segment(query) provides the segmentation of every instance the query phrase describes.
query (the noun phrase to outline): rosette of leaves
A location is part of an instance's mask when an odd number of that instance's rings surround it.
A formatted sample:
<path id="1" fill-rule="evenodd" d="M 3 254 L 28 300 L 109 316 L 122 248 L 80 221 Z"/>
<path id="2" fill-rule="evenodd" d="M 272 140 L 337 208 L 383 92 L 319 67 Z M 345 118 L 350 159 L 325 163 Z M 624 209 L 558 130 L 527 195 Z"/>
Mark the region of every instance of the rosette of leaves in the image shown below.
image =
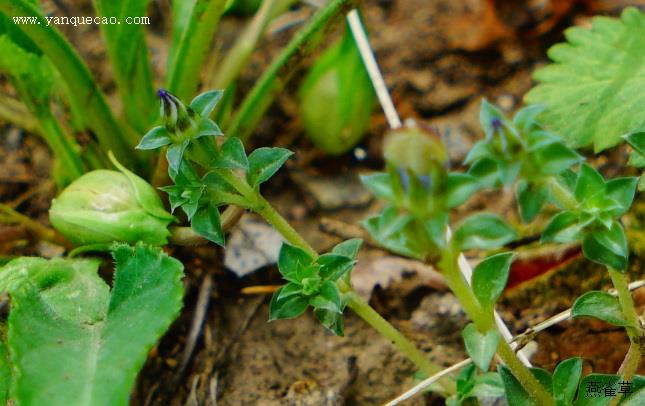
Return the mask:
<path id="1" fill-rule="evenodd" d="M 629 209 L 634 197 L 638 181 L 636 177 L 628 177 L 616 178 L 606 181 L 598 171 L 589 165 L 583 163 L 578 172 L 566 171 L 559 176 L 559 181 L 568 197 L 567 203 L 557 199 L 553 200 L 563 211 L 555 216 L 544 230 L 541 241 L 565 243 L 581 240 L 584 256 L 593 261 L 622 272 L 627 268 L 629 251 L 624 230 L 619 220 Z"/>
<path id="2" fill-rule="evenodd" d="M 539 83 L 525 97 L 526 103 L 539 103 L 547 107 L 539 117 L 548 128 L 562 136 L 571 146 L 578 147 L 593 145 L 596 152 L 618 144 L 623 135 L 642 127 L 645 121 L 641 108 L 645 102 L 645 61 L 642 57 L 642 51 L 645 47 L 645 13 L 631 7 L 624 10 L 619 19 L 600 16 L 593 18 L 591 28 L 573 27 L 565 31 L 566 43 L 557 44 L 549 50 L 548 55 L 554 62 L 536 71 L 533 78 Z"/>
<path id="3" fill-rule="evenodd" d="M 269 321 L 299 317 L 310 305 L 313 309 L 314 315 L 324 326 L 337 335 L 343 336 L 343 322 L 342 315 L 347 302 L 337 283 L 341 279 L 349 286 L 349 272 L 356 262 L 355 258 L 362 242 L 360 239 L 351 239 L 337 245 L 331 251 L 314 259 L 302 249 L 285 243 L 280 250 L 278 261 L 278 269 L 282 276 L 288 283 L 277 290 L 273 295 L 270 305 Z"/>
<path id="4" fill-rule="evenodd" d="M 387 205 L 381 213 L 365 220 L 364 226 L 380 244 L 396 253 L 419 259 L 432 261 L 446 244 L 445 231 L 448 220 L 448 210 L 461 204 L 471 196 L 481 185 L 473 175 L 462 173 L 448 173 L 445 167 L 447 159 L 446 151 L 438 136 L 415 127 L 392 131 L 386 138 L 384 152 L 388 171 L 361 177 L 363 184 L 377 197 L 385 201 Z"/>
<path id="5" fill-rule="evenodd" d="M 190 222 L 194 231 L 210 241 L 223 246 L 225 241 L 220 218 L 219 207 L 230 204 L 249 209 L 256 208 L 260 201 L 259 186 L 273 176 L 293 153 L 283 148 L 260 148 L 247 155 L 240 139 L 235 137 L 228 138 L 219 146 L 212 138 L 223 134 L 217 126 L 208 116 L 222 96 L 222 91 L 210 91 L 200 94 L 187 106 L 175 96 L 163 89 L 159 94 L 161 101 L 161 114 L 165 125 L 155 127 L 144 136 L 139 145 L 138 149 L 153 149 L 168 146 L 166 155 L 169 165 L 169 173 L 174 184 L 160 188 L 168 193 L 172 211 L 181 208 Z"/>
<path id="6" fill-rule="evenodd" d="M 624 138 L 633 149 L 629 159 L 629 164 L 635 167 L 640 168 L 645 168 L 645 132 L 638 131 L 627 135 Z M 638 187 L 640 191 L 645 190 L 645 176 L 641 175 Z"/>
<path id="7" fill-rule="evenodd" d="M 517 200 L 521 217 L 526 222 L 532 221 L 549 198 L 549 190 L 545 180 L 562 172 L 583 159 L 577 152 L 567 146 L 555 135 L 543 129 L 535 119 L 543 109 L 541 106 L 528 106 L 517 112 L 512 121 L 506 118 L 500 110 L 483 99 L 480 111 L 480 122 L 486 137 L 474 145 L 464 161 L 470 166 L 469 173 L 479 179 L 484 186 L 494 187 L 511 185 L 519 178 L 516 188 Z"/>

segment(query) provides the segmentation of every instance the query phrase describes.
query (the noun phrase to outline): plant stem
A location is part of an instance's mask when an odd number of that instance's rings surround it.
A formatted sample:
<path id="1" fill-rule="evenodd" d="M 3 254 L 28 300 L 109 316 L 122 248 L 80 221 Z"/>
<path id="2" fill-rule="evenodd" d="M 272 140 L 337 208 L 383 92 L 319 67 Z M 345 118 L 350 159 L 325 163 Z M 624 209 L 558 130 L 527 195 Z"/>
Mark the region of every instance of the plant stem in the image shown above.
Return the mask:
<path id="1" fill-rule="evenodd" d="M 347 294 L 349 298 L 348 307 L 383 336 L 391 342 L 394 346 L 420 369 L 426 376 L 431 376 L 439 372 L 443 369 L 429 361 L 424 353 L 419 350 L 413 343 L 404 336 L 377 312 L 350 287 Z M 444 379 L 439 383 L 447 395 L 455 392 L 455 384 L 448 379 Z"/>
<path id="2" fill-rule="evenodd" d="M 445 250 L 439 263 L 440 267 L 448 285 L 459 301 L 467 314 L 473 321 L 480 332 L 484 333 L 496 328 L 492 312 L 484 310 L 458 268 L 456 249 L 451 246 Z M 529 369 L 522 363 L 506 341 L 501 339 L 497 348 L 497 354 L 510 370 L 513 375 L 530 395 L 538 404 L 546 406 L 554 404 L 552 397 L 533 375 Z"/>
<path id="3" fill-rule="evenodd" d="M 88 125 L 95 133 L 104 151 L 112 150 L 119 160 L 127 166 L 131 166 L 136 162 L 133 147 L 138 141 L 137 137 L 126 138 L 123 130 L 114 117 L 99 86 L 95 81 L 90 71 L 78 54 L 60 32 L 47 22 L 36 6 L 25 0 L 0 0 L 0 11 L 9 16 L 34 16 L 38 18 L 38 24 L 27 24 L 19 25 L 20 30 L 32 40 L 45 54 L 52 62 L 68 85 L 71 94 L 78 104 L 85 107 Z"/>
<path id="4" fill-rule="evenodd" d="M 312 17 L 308 24 L 299 31 L 280 54 L 266 70 L 243 101 L 241 106 L 232 119 L 230 125 L 226 130 L 228 136 L 236 136 L 246 141 L 262 116 L 277 95 L 282 90 L 300 62 L 310 51 L 316 45 L 323 39 L 324 35 L 318 35 L 323 29 L 330 30 L 330 23 L 342 15 L 353 5 L 354 0 L 331 0 Z"/>
<path id="5" fill-rule="evenodd" d="M 208 54 L 209 49 L 227 0 L 196 0 L 189 23 L 179 41 L 173 62 L 169 65 L 168 88 L 181 99 L 190 99 L 197 90 L 201 68 Z"/>
<path id="6" fill-rule="evenodd" d="M 642 355 L 641 344 L 643 330 L 637 313 L 635 307 L 632 295 L 628 287 L 627 276 L 623 273 L 608 266 L 607 269 L 613 284 L 617 292 L 623 315 L 630 325 L 625 328 L 630 341 L 630 347 L 620 368 L 619 373 L 624 381 L 628 381 L 632 379 L 636 372 Z M 622 396 L 617 396 L 609 405 L 617 404 Z"/>
<path id="7" fill-rule="evenodd" d="M 0 203 L 0 222 L 12 224 L 19 224 L 25 227 L 25 229 L 35 237 L 40 240 L 48 241 L 69 249 L 73 248 L 73 245 L 55 230 L 47 227 L 18 212 L 7 205 Z"/>

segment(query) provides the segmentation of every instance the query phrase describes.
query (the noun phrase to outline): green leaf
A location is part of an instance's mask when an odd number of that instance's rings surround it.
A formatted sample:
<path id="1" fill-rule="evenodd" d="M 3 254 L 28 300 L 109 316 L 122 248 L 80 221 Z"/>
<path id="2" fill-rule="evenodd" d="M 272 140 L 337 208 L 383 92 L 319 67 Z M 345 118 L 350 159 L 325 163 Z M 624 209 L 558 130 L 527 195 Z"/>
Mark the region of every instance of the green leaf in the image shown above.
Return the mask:
<path id="1" fill-rule="evenodd" d="M 211 164 L 211 167 L 216 168 L 241 169 L 245 171 L 249 169 L 249 162 L 244 149 L 244 146 L 239 138 L 235 137 L 230 137 L 222 144 L 220 152 Z"/>
<path id="2" fill-rule="evenodd" d="M 289 282 L 287 284 L 280 288 L 280 292 L 277 296 L 276 300 L 283 300 L 289 297 L 296 295 L 302 295 L 302 286 L 296 283 Z"/>
<path id="3" fill-rule="evenodd" d="M 274 292 L 269 308 L 269 321 L 294 318 L 299 316 L 305 312 L 308 306 L 308 301 L 306 297 L 299 295 L 293 295 L 281 298 L 280 297 L 282 287 Z"/>
<path id="4" fill-rule="evenodd" d="M 480 333 L 474 324 L 470 323 L 463 329 L 462 334 L 467 352 L 475 364 L 483 371 L 487 371 L 494 355 L 501 336 L 494 330 L 490 330 L 485 334 Z"/>
<path id="5" fill-rule="evenodd" d="M 334 281 L 338 280 L 342 276 L 353 267 L 355 261 L 347 256 L 331 253 L 320 255 L 316 262 L 320 265 L 319 272 L 320 276 L 324 279 Z"/>
<path id="6" fill-rule="evenodd" d="M 249 170 L 247 173 L 247 180 L 250 185 L 254 187 L 264 182 L 273 176 L 293 153 L 293 152 L 283 148 L 275 148 L 263 147 L 253 151 L 248 157 L 249 163 Z"/>
<path id="7" fill-rule="evenodd" d="M 619 207 L 610 212 L 612 216 L 618 217 L 624 215 L 629 209 L 632 204 L 635 194 L 638 182 L 638 178 L 634 177 L 624 177 L 622 178 L 616 178 L 609 180 L 606 184 L 606 197 L 615 200 Z"/>
<path id="8" fill-rule="evenodd" d="M 488 140 L 495 135 L 495 132 L 504 129 L 508 130 L 513 128 L 512 124 L 504 115 L 499 108 L 489 102 L 485 99 L 482 99 L 480 107 L 480 113 L 479 117 L 481 126 Z"/>
<path id="9" fill-rule="evenodd" d="M 156 126 L 149 131 L 144 135 L 139 143 L 136 147 L 136 149 L 145 150 L 153 150 L 173 143 L 168 132 L 164 126 Z"/>
<path id="10" fill-rule="evenodd" d="M 225 246 L 225 238 L 220 219 L 219 209 L 210 203 L 202 207 L 198 208 L 191 220 L 191 226 L 195 232 L 210 241 L 221 246 Z"/>
<path id="11" fill-rule="evenodd" d="M 535 160 L 537 165 L 537 168 L 542 175 L 556 175 L 576 164 L 583 160 L 583 157 L 572 149 L 559 142 L 553 142 L 543 147 L 531 152 L 531 154 Z"/>
<path id="12" fill-rule="evenodd" d="M 507 252 L 494 255 L 488 257 L 478 264 L 473 271 L 472 286 L 475 295 L 482 306 L 486 308 L 492 308 L 496 301 L 503 291 L 506 285 L 513 256 L 513 252 Z"/>
<path id="13" fill-rule="evenodd" d="M 460 205 L 465 202 L 469 197 L 479 189 L 481 184 L 477 178 L 469 174 L 461 173 L 449 173 L 447 179 L 447 188 L 445 196 L 447 208 L 452 208 Z"/>
<path id="14" fill-rule="evenodd" d="M 331 252 L 340 255 L 344 256 L 351 259 L 355 259 L 357 256 L 360 248 L 363 242 L 363 240 L 359 238 L 353 238 L 348 240 L 347 240 L 340 243 L 335 246 L 334 247 Z"/>
<path id="15" fill-rule="evenodd" d="M 368 232 L 379 244 L 388 249 L 399 254 L 419 259 L 423 259 L 425 255 L 425 248 L 420 244 L 419 237 L 412 223 L 413 219 L 411 215 L 407 214 L 400 214 L 395 207 L 387 207 L 379 215 L 368 218 L 362 224 Z"/>
<path id="16" fill-rule="evenodd" d="M 480 183 L 483 187 L 488 187 L 490 188 L 495 187 L 501 184 L 501 179 L 499 167 L 503 165 L 503 162 L 494 158 L 486 156 L 478 160 L 472 164 L 467 173 L 478 179 Z"/>
<path id="17" fill-rule="evenodd" d="M 178 314 L 182 299 L 182 264 L 165 255 L 161 249 L 140 245 L 133 247 L 118 244 L 112 252 L 117 265 L 112 292 L 97 274 L 99 262 L 95 260 L 76 260 L 23 258 L 10 262 L 0 273 L 0 285 L 8 289 L 12 302 L 8 325 L 8 345 L 17 374 L 13 394 L 19 404 L 76 405 L 127 405 L 137 372 L 142 366 L 150 349 Z"/>
<path id="18" fill-rule="evenodd" d="M 645 103 L 645 63 L 642 57 L 642 50 L 645 46 L 645 16 L 635 8 L 626 8 L 619 19 L 604 17 L 593 17 L 591 29 L 576 27 L 564 31 L 568 43 L 558 44 L 551 48 L 548 54 L 554 63 L 538 70 L 533 77 L 539 83 L 525 97 L 526 103 L 540 103 L 547 107 L 540 119 L 548 128 L 561 135 L 573 148 L 593 144 L 596 151 L 604 150 L 620 142 L 621 136 L 638 128 L 644 123 L 641 106 Z"/>
<path id="19" fill-rule="evenodd" d="M 307 252 L 299 248 L 283 242 L 278 259 L 278 266 L 280 274 L 287 280 L 293 282 L 300 282 L 300 280 L 297 276 L 299 270 L 312 264 L 313 260 Z"/>
<path id="20" fill-rule="evenodd" d="M 536 104 L 530 105 L 524 107 L 516 112 L 512 120 L 512 124 L 521 132 L 525 134 L 531 132 L 535 129 L 540 127 L 537 118 L 544 110 L 546 106 Z"/>
<path id="21" fill-rule="evenodd" d="M 605 390 L 609 391 L 613 390 L 617 392 L 617 383 L 622 380 L 616 375 L 591 373 L 583 378 L 579 386 L 577 398 L 573 406 L 605 406 L 609 404 L 613 397 L 614 396 L 605 396 Z"/>
<path id="22" fill-rule="evenodd" d="M 476 377 L 474 386 L 470 393 L 471 397 L 482 398 L 498 398 L 504 396 L 504 385 L 499 373 L 487 372 Z"/>
<path id="23" fill-rule="evenodd" d="M 333 333 L 338 336 L 343 336 L 343 321 L 342 314 L 324 309 L 314 309 L 314 314 L 317 319 L 328 329 Z"/>
<path id="24" fill-rule="evenodd" d="M 502 365 L 498 365 L 498 371 L 503 381 L 505 390 L 507 403 L 514 406 L 542 406 L 535 402 L 513 375 L 509 369 Z M 544 370 L 537 368 L 531 368 L 530 370 L 542 385 L 550 391 L 552 387 L 551 376 Z"/>
<path id="25" fill-rule="evenodd" d="M 570 358 L 559 363 L 554 371 L 552 383 L 554 398 L 556 402 L 556 406 L 568 406 L 572 405 L 581 377 L 583 361 L 581 358 Z"/>
<path id="26" fill-rule="evenodd" d="M 622 226 L 617 221 L 613 221 L 610 229 L 601 229 L 595 230 L 586 235 L 582 243 L 582 248 L 584 256 L 594 262 L 613 268 L 622 272 L 626 271 L 628 263 L 629 251 L 626 237 Z"/>
<path id="27" fill-rule="evenodd" d="M 597 195 L 604 193 L 606 189 L 605 181 L 600 173 L 590 165 L 583 163 L 580 168 L 574 192 L 575 198 L 579 202 L 591 201 Z"/>
<path id="28" fill-rule="evenodd" d="M 497 248 L 514 240 L 517 236 L 514 230 L 498 216 L 488 213 L 479 213 L 469 217 L 458 226 L 454 236 L 455 240 L 462 249 L 486 249 Z"/>
<path id="29" fill-rule="evenodd" d="M 190 142 L 189 140 L 185 140 L 177 144 L 173 144 L 168 147 L 166 153 L 166 157 L 168 162 L 169 168 L 169 174 L 172 179 L 177 173 L 182 162 L 184 153 Z"/>
<path id="30" fill-rule="evenodd" d="M 519 210 L 520 216 L 523 222 L 528 223 L 534 220 L 539 213 L 549 197 L 549 190 L 547 186 L 543 185 L 537 185 L 523 180 L 518 183 L 516 191 L 516 198 Z"/>
<path id="31" fill-rule="evenodd" d="M 552 219 L 543 232 L 541 239 L 542 242 L 553 242 L 566 243 L 578 240 L 580 238 L 582 229 L 584 228 L 584 224 L 579 224 L 579 219 L 578 215 L 570 211 L 565 211 L 558 214 Z"/>
<path id="32" fill-rule="evenodd" d="M 624 318 L 618 298 L 606 292 L 598 291 L 590 291 L 582 295 L 577 299 L 572 307 L 572 318 L 585 317 L 591 317 L 599 319 L 611 324 L 624 327 L 630 326 L 629 322 Z"/>
<path id="33" fill-rule="evenodd" d="M 224 92 L 221 90 L 212 90 L 200 94 L 193 99 L 190 103 L 190 107 L 193 111 L 202 116 L 207 117 L 213 110 L 217 104 L 223 96 Z"/>
<path id="34" fill-rule="evenodd" d="M 326 281 L 321 286 L 318 294 L 310 299 L 309 304 L 316 309 L 322 309 L 336 313 L 342 313 L 343 305 L 339 290 L 336 284 L 331 281 Z"/>
<path id="35" fill-rule="evenodd" d="M 378 198 L 393 203 L 396 195 L 392 186 L 391 181 L 390 174 L 381 172 L 369 175 L 362 175 L 360 179 L 364 186 Z"/>

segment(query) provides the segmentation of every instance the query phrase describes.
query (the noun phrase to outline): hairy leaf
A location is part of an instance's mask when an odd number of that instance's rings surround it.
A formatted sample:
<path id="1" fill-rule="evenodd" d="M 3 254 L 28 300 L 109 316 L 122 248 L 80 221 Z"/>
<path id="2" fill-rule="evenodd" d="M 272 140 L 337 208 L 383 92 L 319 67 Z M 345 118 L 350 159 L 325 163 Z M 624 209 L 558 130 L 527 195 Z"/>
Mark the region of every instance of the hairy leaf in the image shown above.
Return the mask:
<path id="1" fill-rule="evenodd" d="M 567 42 L 553 46 L 547 55 L 555 62 L 539 70 L 533 75 L 538 84 L 525 97 L 526 102 L 543 104 L 546 108 L 540 116 L 541 121 L 549 128 L 563 137 L 573 146 L 578 147 L 593 144 L 596 152 L 620 143 L 621 136 L 642 126 L 645 122 L 641 107 L 645 102 L 645 57 L 642 51 L 645 46 L 645 14 L 634 8 L 626 8 L 619 19 L 603 17 L 593 17 L 591 29 L 576 27 L 568 29 L 565 33 Z"/>
<path id="2" fill-rule="evenodd" d="M 17 375 L 12 392 L 19 404 L 76 405 L 126 405 L 138 371 L 144 363 L 148 352 L 179 312 L 182 294 L 182 264 L 166 255 L 161 249 L 140 245 L 133 247 L 118 244 L 113 253 L 116 264 L 114 286 L 110 293 L 108 285 L 97 275 L 98 260 L 76 260 L 25 258 L 13 260 L 0 271 L 0 288 L 8 290 L 13 302 L 8 324 L 8 345 Z"/>

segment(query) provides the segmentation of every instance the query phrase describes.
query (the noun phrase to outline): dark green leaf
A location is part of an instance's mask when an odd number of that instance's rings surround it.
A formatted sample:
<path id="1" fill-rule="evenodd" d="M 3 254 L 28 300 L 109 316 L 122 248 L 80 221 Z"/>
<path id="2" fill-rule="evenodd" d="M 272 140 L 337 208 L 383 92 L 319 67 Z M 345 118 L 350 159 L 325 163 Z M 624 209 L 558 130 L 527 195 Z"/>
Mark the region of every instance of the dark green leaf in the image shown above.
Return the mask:
<path id="1" fill-rule="evenodd" d="M 250 185 L 254 187 L 264 182 L 273 176 L 293 153 L 287 149 L 262 147 L 252 152 L 248 157 L 249 163 L 249 170 L 247 173 L 247 180 Z"/>
<path id="2" fill-rule="evenodd" d="M 230 137 L 222 144 L 220 152 L 211 164 L 213 168 L 241 169 L 245 171 L 249 169 L 249 162 L 244 149 L 244 146 L 240 139 L 236 137 Z"/>
<path id="3" fill-rule="evenodd" d="M 577 214 L 569 211 L 564 211 L 555 216 L 547 226 L 543 232 L 541 239 L 542 242 L 553 242 L 566 243 L 578 240 L 581 236 L 581 232 L 585 224 L 579 224 L 579 219 Z"/>
<path id="4" fill-rule="evenodd" d="M 630 325 L 624 318 L 618 298 L 615 297 L 606 292 L 598 291 L 591 291 L 585 293 L 577 299 L 572 307 L 572 318 L 585 317 L 591 317 L 599 319 L 611 324 L 624 327 Z"/>
<path id="5" fill-rule="evenodd" d="M 592 200 L 597 195 L 604 193 L 606 188 L 604 179 L 601 174 L 588 164 L 583 163 L 580 168 L 574 192 L 575 197 L 578 202 L 582 202 Z"/>
<path id="6" fill-rule="evenodd" d="M 8 405 L 8 402 L 10 394 L 10 390 L 12 382 L 12 374 L 10 360 L 5 341 L 5 337 L 0 337 L 0 404 Z"/>
<path id="7" fill-rule="evenodd" d="M 318 257 L 317 262 L 320 266 L 319 272 L 321 277 L 326 280 L 336 281 L 348 271 L 351 269 L 355 262 L 353 259 L 343 255 L 331 253 L 327 253 Z"/>
<path id="8" fill-rule="evenodd" d="M 539 213 L 549 197 L 549 188 L 543 185 L 537 185 L 523 180 L 518 183 L 516 191 L 516 199 L 518 204 L 520 216 L 523 222 L 528 223 L 534 220 Z"/>
<path id="9" fill-rule="evenodd" d="M 298 294 L 302 295 L 302 286 L 296 283 L 289 282 L 289 283 L 285 285 L 280 288 L 280 293 L 277 295 L 276 300 L 281 301 L 285 300 L 285 299 L 294 295 L 298 295 Z"/>
<path id="10" fill-rule="evenodd" d="M 193 99 L 190 103 L 190 107 L 193 111 L 202 116 L 206 117 L 210 114 L 217 104 L 222 97 L 224 92 L 221 90 L 212 90 L 200 94 Z"/>
<path id="11" fill-rule="evenodd" d="M 343 321 L 342 314 L 340 313 L 329 311 L 325 309 L 314 309 L 314 314 L 317 319 L 328 329 L 333 333 L 338 336 L 343 336 Z"/>
<path id="12" fill-rule="evenodd" d="M 357 257 L 360 248 L 362 244 L 363 240 L 359 238 L 353 238 L 342 242 L 338 244 L 332 249 L 332 253 L 340 255 L 353 259 Z"/>
<path id="13" fill-rule="evenodd" d="M 321 286 L 318 294 L 310 299 L 309 304 L 316 309 L 322 309 L 336 313 L 342 313 L 343 306 L 339 290 L 335 283 L 331 281 L 326 281 Z"/>
<path id="14" fill-rule="evenodd" d="M 500 337 L 496 330 L 490 330 L 485 334 L 480 333 L 474 324 L 470 323 L 463 329 L 462 334 L 467 352 L 475 364 L 483 371 L 488 371 L 490 363 L 495 353 Z"/>
<path id="15" fill-rule="evenodd" d="M 168 162 L 169 168 L 169 173 L 172 179 L 176 175 L 178 171 L 183 158 L 184 153 L 189 144 L 190 140 L 185 140 L 178 144 L 173 144 L 168 147 L 166 153 L 166 157 Z"/>
<path id="16" fill-rule="evenodd" d="M 618 217 L 624 215 L 629 209 L 634 198 L 638 182 L 638 178 L 634 177 L 625 177 L 621 178 L 610 179 L 606 184 L 606 197 L 615 200 L 619 207 L 611 211 L 611 215 Z"/>
<path id="17" fill-rule="evenodd" d="M 465 202 L 468 198 L 480 188 L 481 183 L 477 178 L 471 175 L 462 173 L 449 173 L 447 179 L 447 188 L 445 196 L 447 208 L 452 208 L 460 205 Z"/>
<path id="18" fill-rule="evenodd" d="M 304 250 L 286 243 L 283 243 L 278 258 L 278 267 L 281 274 L 285 279 L 294 282 L 300 282 L 300 279 L 296 278 L 300 269 L 307 267 L 312 264 L 313 260 Z"/>
<path id="19" fill-rule="evenodd" d="M 583 157 L 572 149 L 559 142 L 553 142 L 531 153 L 536 160 L 537 168 L 542 175 L 556 175 L 560 173 L 583 160 Z"/>
<path id="20" fill-rule="evenodd" d="M 168 131 L 162 126 L 158 126 L 153 128 L 144 135 L 140 142 L 136 147 L 137 149 L 146 150 L 153 150 L 172 143 Z"/>
<path id="21" fill-rule="evenodd" d="M 205 117 L 198 120 L 198 127 L 196 133 L 193 138 L 195 139 L 207 136 L 218 136 L 223 135 L 223 133 L 217 124 L 212 120 Z"/>
<path id="22" fill-rule="evenodd" d="M 503 381 L 505 390 L 507 403 L 514 406 L 543 406 L 535 402 L 513 375 L 509 369 L 502 365 L 498 365 L 498 371 Z M 531 368 L 531 371 L 541 384 L 550 391 L 552 387 L 551 377 L 549 376 L 548 372 L 538 368 Z"/>
<path id="23" fill-rule="evenodd" d="M 582 247 L 584 256 L 592 261 L 623 272 L 627 270 L 629 251 L 627 240 L 622 227 L 618 222 L 614 221 L 609 229 L 601 229 L 595 230 L 586 235 L 582 243 Z"/>
<path id="24" fill-rule="evenodd" d="M 499 167 L 504 163 L 491 157 L 483 157 L 475 162 L 469 169 L 468 173 L 478 179 L 478 180 L 483 187 L 494 187 L 501 184 L 501 180 Z"/>
<path id="25" fill-rule="evenodd" d="M 496 248 L 514 240 L 517 236 L 514 230 L 498 216 L 487 213 L 480 213 L 469 217 L 458 226 L 454 236 L 455 240 L 462 249 L 487 249 Z"/>
<path id="26" fill-rule="evenodd" d="M 475 364 L 471 363 L 465 367 L 461 369 L 456 378 L 456 385 L 458 394 L 463 398 L 467 397 L 469 393 L 474 386 L 474 381 L 477 375 L 477 369 Z"/>
<path id="27" fill-rule="evenodd" d="M 305 312 L 308 306 L 308 302 L 307 298 L 299 295 L 292 295 L 282 299 L 279 299 L 282 288 L 279 288 L 273 295 L 269 309 L 269 321 L 294 318 L 299 316 Z"/>
<path id="28" fill-rule="evenodd" d="M 617 392 L 618 387 L 617 383 L 622 380 L 616 375 L 592 373 L 584 377 L 580 383 L 578 391 L 578 396 L 573 406 L 605 406 L 609 404 L 613 397 L 611 396 L 605 396 L 606 390 L 610 393 L 613 390 Z"/>
<path id="29" fill-rule="evenodd" d="M 473 271 L 472 286 L 474 293 L 481 305 L 486 308 L 492 308 L 506 286 L 513 254 L 512 252 L 493 255 L 488 257 L 478 264 Z"/>
<path id="30" fill-rule="evenodd" d="M 400 214 L 396 208 L 392 207 L 388 207 L 383 210 L 380 215 L 374 216 L 367 219 L 363 222 L 363 225 L 373 238 L 384 247 L 399 254 L 419 259 L 423 259 L 425 255 L 425 249 L 420 245 L 418 236 L 411 223 L 413 220 L 412 216 L 408 214 Z"/>
<path id="31" fill-rule="evenodd" d="M 195 232 L 208 240 L 221 246 L 224 246 L 225 242 L 224 233 L 221 225 L 219 211 L 217 207 L 211 204 L 209 204 L 203 207 L 200 207 L 192 218 L 191 226 Z"/>
<path id="32" fill-rule="evenodd" d="M 553 382 L 552 380 L 554 398 L 556 402 L 556 406 L 568 406 L 572 405 L 581 377 L 583 362 L 581 358 L 570 358 L 559 363 L 555 369 L 553 375 Z"/>

